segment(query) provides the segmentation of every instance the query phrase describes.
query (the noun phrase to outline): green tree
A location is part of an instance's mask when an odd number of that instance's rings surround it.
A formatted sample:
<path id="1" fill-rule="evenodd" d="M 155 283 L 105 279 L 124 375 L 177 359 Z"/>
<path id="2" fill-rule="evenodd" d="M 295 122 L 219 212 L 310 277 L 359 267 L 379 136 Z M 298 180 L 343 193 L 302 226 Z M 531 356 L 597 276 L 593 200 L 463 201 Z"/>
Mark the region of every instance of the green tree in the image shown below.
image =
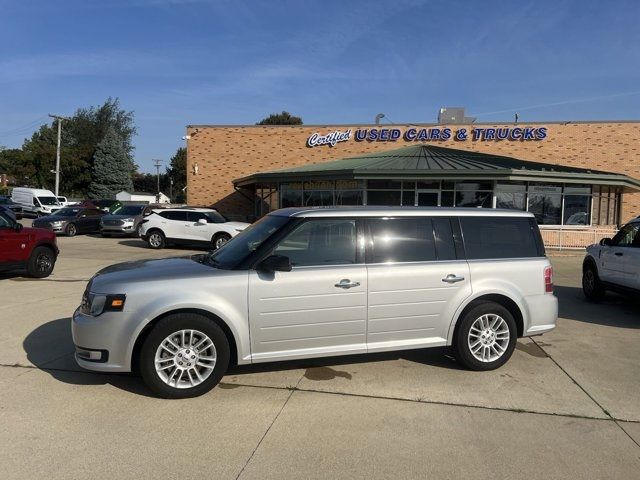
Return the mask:
<path id="1" fill-rule="evenodd" d="M 301 117 L 293 116 L 287 111 L 283 111 L 280 113 L 274 113 L 265 118 L 255 125 L 302 125 L 303 123 Z"/>
<path id="2" fill-rule="evenodd" d="M 171 200 L 177 203 L 182 203 L 186 201 L 186 195 L 184 189 L 187 183 L 187 174 L 186 170 L 187 160 L 187 149 L 180 146 L 170 160 L 170 164 L 167 170 L 167 175 L 171 181 L 173 179 L 173 190 L 172 188 L 173 198 Z M 169 191 L 163 192 L 168 195 Z"/>
<path id="3" fill-rule="evenodd" d="M 86 195 L 92 178 L 91 174 L 94 156 L 98 145 L 103 139 L 110 128 L 114 129 L 121 139 L 126 158 L 126 171 L 133 173 L 137 168 L 133 160 L 133 138 L 136 133 L 133 112 L 122 109 L 119 100 L 110 97 L 101 105 L 97 107 L 79 108 L 72 117 L 64 121 L 62 127 L 60 179 L 60 193 L 68 195 Z M 55 167 L 57 136 L 57 121 L 50 124 L 42 125 L 30 138 L 25 140 L 19 154 L 15 149 L 6 151 L 2 154 L 8 164 L 5 172 L 16 178 L 17 184 L 53 188 L 55 174 L 51 172 Z"/>
<path id="4" fill-rule="evenodd" d="M 116 194 L 123 190 L 131 192 L 133 189 L 130 166 L 130 158 L 127 152 L 125 143 L 113 127 L 110 126 L 101 142 L 97 145 L 93 160 L 93 165 L 91 171 L 91 180 L 88 193 L 89 197 L 93 199 L 108 198 L 115 198 Z"/>

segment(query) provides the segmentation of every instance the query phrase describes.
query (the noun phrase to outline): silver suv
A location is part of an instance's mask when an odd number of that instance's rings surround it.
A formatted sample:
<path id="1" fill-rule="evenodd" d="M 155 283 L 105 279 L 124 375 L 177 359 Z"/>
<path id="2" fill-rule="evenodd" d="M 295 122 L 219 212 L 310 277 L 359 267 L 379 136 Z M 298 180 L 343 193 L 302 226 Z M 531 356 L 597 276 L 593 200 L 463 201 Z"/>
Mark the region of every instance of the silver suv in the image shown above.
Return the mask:
<path id="1" fill-rule="evenodd" d="M 112 266 L 97 273 L 88 284 L 80 306 L 73 315 L 72 328 L 78 365 L 88 369 L 105 372 L 139 371 L 148 386 L 158 395 L 169 398 L 193 397 L 209 391 L 220 381 L 230 362 L 239 364 L 452 345 L 461 364 L 473 370 L 493 370 L 506 362 L 514 350 L 517 337 L 541 334 L 555 328 L 558 306 L 553 291 L 552 269 L 533 215 L 515 211 L 432 208 L 366 208 L 282 209 L 264 217 L 217 251 L 191 257 L 129 262 Z"/>

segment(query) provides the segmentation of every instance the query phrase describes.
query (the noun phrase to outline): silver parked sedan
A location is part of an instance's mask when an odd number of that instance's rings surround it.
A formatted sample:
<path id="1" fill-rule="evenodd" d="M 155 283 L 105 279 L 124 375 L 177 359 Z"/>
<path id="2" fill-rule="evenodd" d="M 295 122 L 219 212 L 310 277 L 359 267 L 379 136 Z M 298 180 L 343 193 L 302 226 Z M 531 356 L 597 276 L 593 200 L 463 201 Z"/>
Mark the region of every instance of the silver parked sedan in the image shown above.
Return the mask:
<path id="1" fill-rule="evenodd" d="M 106 237 L 115 234 L 132 236 L 137 237 L 140 235 L 140 229 L 143 218 L 151 212 L 151 207 L 147 204 L 127 204 L 120 207 L 111 214 L 103 216 L 100 223 L 101 234 Z"/>

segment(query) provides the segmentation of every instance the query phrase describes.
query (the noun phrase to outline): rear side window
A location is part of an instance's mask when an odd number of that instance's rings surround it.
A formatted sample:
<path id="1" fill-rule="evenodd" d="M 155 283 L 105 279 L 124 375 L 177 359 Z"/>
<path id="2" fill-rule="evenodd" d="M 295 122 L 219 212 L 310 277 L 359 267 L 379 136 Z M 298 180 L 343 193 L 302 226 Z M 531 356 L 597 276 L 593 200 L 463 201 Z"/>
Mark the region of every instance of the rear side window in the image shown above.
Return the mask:
<path id="1" fill-rule="evenodd" d="M 373 218 L 369 220 L 370 233 L 372 242 L 368 259 L 368 263 L 388 263 L 433 261 L 437 260 L 432 222 L 430 218 L 407 218 Z"/>
<path id="2" fill-rule="evenodd" d="M 159 215 L 169 220 L 183 221 L 187 221 L 187 212 L 185 211 L 164 211 L 159 213 Z"/>
<path id="3" fill-rule="evenodd" d="M 525 217 L 459 217 L 462 229 L 466 254 L 468 259 L 492 259 L 537 257 L 542 256 L 539 249 L 536 239 L 539 234 L 536 227 Z"/>

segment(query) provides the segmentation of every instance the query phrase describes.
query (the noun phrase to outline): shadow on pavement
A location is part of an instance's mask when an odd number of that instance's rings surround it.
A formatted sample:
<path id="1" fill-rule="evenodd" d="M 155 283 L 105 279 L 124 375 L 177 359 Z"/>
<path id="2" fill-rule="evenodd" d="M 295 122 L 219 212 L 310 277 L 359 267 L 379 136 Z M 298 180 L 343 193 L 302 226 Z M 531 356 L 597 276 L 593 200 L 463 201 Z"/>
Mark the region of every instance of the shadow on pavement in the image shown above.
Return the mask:
<path id="1" fill-rule="evenodd" d="M 640 302 L 635 299 L 608 292 L 604 300 L 597 303 L 586 300 L 580 287 L 554 286 L 554 292 L 559 301 L 559 317 L 586 323 L 615 327 L 636 329 L 640 328 Z"/>
<path id="2" fill-rule="evenodd" d="M 102 385 L 109 384 L 129 392 L 144 396 L 153 396 L 139 377 L 133 374 L 112 374 L 92 372 L 80 369 L 73 358 L 74 347 L 70 329 L 70 318 L 61 318 L 44 324 L 29 333 L 23 342 L 23 347 L 31 363 L 57 380 L 66 383 L 77 385 Z M 329 380 L 336 376 L 351 377 L 347 373 L 331 369 L 342 365 L 388 361 L 402 359 L 413 362 L 436 367 L 458 370 L 463 369 L 451 355 L 451 349 L 444 347 L 426 349 L 333 357 L 266 363 L 252 365 L 230 366 L 228 375 L 246 375 L 263 372 L 273 372 L 300 369 L 307 369 L 306 377 L 312 380 Z"/>
<path id="3" fill-rule="evenodd" d="M 46 372 L 58 381 L 75 385 L 101 385 L 110 384 L 125 391 L 144 396 L 152 397 L 153 395 L 146 387 L 141 379 L 131 374 L 109 374 L 86 371 L 76 366 L 73 357 L 74 348 L 70 328 L 71 318 L 62 318 L 43 324 L 27 335 L 23 342 L 23 347 L 30 362 L 38 368 Z M 68 366 L 56 366 L 53 361 L 62 359 L 70 361 Z M 80 370 L 75 372 L 74 368 Z"/>

